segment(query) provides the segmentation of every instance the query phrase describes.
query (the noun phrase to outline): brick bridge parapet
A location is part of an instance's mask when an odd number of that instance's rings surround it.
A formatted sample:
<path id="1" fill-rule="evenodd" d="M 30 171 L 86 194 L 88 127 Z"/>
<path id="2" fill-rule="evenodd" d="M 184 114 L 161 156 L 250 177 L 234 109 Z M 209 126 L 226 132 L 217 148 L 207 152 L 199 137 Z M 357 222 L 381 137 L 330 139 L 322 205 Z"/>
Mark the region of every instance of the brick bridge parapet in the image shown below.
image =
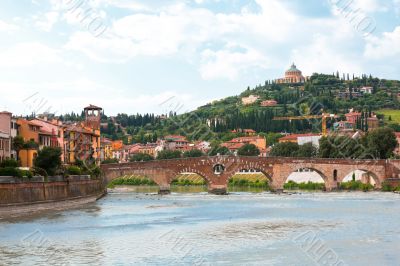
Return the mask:
<path id="1" fill-rule="evenodd" d="M 116 164 L 109 164 L 101 165 L 103 174 L 107 182 L 109 182 L 116 178 L 127 175 L 144 175 L 156 182 L 160 187 L 160 192 L 169 192 L 171 183 L 177 175 L 188 172 L 195 173 L 203 177 L 207 181 L 209 193 L 218 194 L 225 194 L 227 190 L 229 179 L 236 173 L 242 170 L 248 170 L 252 169 L 262 172 L 269 180 L 271 188 L 278 191 L 282 189 L 290 174 L 301 169 L 310 169 L 319 173 L 324 180 L 326 189 L 329 191 L 337 189 L 339 185 L 347 175 L 357 170 L 365 171 L 375 182 L 375 187 L 379 189 L 386 178 L 398 178 L 400 173 L 400 160 L 363 160 L 341 159 L 301 158 L 261 157 L 225 156 L 216 156 L 214 157 L 185 158 L 166 160 L 159 160 L 144 162 L 135 162 Z"/>

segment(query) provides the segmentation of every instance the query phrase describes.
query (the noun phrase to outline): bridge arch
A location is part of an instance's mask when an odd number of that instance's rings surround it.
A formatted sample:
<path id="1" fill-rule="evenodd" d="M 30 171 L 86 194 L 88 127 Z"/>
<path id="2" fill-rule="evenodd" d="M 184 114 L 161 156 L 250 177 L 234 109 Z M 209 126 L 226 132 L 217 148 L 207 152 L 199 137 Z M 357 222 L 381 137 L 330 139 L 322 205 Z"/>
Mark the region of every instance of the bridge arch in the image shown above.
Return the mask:
<path id="1" fill-rule="evenodd" d="M 230 179 L 238 173 L 239 173 L 245 170 L 254 170 L 261 173 L 267 178 L 269 182 L 273 182 L 272 174 L 270 171 L 266 170 L 265 169 L 258 166 L 252 167 L 248 168 L 250 167 L 244 166 L 240 166 L 235 169 L 235 172 L 229 174 L 227 182 L 229 182 L 229 178 Z"/>
<path id="2" fill-rule="evenodd" d="M 328 175 L 325 171 L 321 170 L 316 167 L 312 166 L 304 166 L 300 165 L 291 168 L 289 174 L 287 174 L 283 181 L 283 185 L 287 183 L 287 182 L 291 180 L 297 183 L 307 182 L 312 181 L 310 182 L 319 183 L 311 179 L 306 180 L 291 178 L 291 175 L 297 173 L 307 173 L 302 170 L 308 170 L 310 174 L 313 172 L 317 173 L 323 182 L 325 186 L 325 188 L 329 188 L 330 186 L 330 180 Z"/>
<path id="3" fill-rule="evenodd" d="M 174 171 L 173 175 L 171 175 L 168 182 L 169 182 L 170 185 L 176 178 L 178 176 L 184 173 L 192 173 L 196 174 L 200 176 L 206 181 L 207 185 L 209 185 L 213 183 L 212 179 L 203 171 L 195 167 L 184 167 L 182 168 L 181 168 L 176 171 Z"/>
<path id="4" fill-rule="evenodd" d="M 362 174 L 366 174 L 374 181 L 370 183 L 376 188 L 381 188 L 381 181 L 378 176 L 373 170 L 369 170 L 366 168 L 359 167 L 361 168 L 357 168 L 350 171 L 345 175 L 341 177 L 340 183 L 341 183 L 353 180 L 351 176 L 354 172 L 359 171 L 364 173 Z M 361 178 L 361 181 L 363 181 L 362 178 Z M 359 180 L 360 180 L 360 179 L 356 179 Z"/>

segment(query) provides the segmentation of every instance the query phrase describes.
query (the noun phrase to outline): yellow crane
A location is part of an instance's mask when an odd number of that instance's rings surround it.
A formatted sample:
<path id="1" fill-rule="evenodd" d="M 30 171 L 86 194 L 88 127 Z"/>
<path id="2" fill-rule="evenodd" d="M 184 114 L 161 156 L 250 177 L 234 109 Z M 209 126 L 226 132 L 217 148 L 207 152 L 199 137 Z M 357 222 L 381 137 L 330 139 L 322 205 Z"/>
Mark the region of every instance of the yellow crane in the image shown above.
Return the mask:
<path id="1" fill-rule="evenodd" d="M 325 113 L 321 115 L 312 115 L 298 116 L 280 117 L 276 117 L 272 120 L 281 121 L 301 120 L 316 119 L 322 119 L 322 134 L 323 136 L 327 136 L 327 119 L 330 118 L 336 118 L 337 116 L 333 114 L 325 114 Z"/>

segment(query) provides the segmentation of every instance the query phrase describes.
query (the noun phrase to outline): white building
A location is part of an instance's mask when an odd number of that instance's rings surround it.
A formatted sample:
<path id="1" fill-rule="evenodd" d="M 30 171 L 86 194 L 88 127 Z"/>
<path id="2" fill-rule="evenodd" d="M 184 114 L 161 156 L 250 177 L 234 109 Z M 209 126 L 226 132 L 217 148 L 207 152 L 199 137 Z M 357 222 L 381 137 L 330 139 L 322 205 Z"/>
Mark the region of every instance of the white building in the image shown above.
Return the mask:
<path id="1" fill-rule="evenodd" d="M 245 105 L 249 105 L 254 103 L 260 98 L 259 96 L 251 95 L 250 96 L 242 98 L 242 104 Z"/>
<path id="2" fill-rule="evenodd" d="M 360 92 L 366 94 L 372 94 L 373 90 L 373 87 L 362 87 L 361 89 L 360 87 Z"/>
<path id="3" fill-rule="evenodd" d="M 308 143 L 312 143 L 315 147 L 319 147 L 319 140 L 323 137 L 320 135 L 312 135 L 308 136 L 299 136 L 297 139 L 298 144 L 301 145 Z"/>

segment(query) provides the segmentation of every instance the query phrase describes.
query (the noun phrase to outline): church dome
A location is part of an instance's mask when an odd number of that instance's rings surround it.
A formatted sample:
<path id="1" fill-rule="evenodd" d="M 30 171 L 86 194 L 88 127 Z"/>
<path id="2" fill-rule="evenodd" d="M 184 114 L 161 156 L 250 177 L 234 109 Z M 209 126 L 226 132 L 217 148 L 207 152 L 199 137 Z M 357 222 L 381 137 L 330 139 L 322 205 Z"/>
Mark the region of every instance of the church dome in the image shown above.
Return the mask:
<path id="1" fill-rule="evenodd" d="M 293 63 L 291 67 L 285 72 L 297 72 L 301 73 L 301 71 L 297 69 L 296 65 Z"/>

